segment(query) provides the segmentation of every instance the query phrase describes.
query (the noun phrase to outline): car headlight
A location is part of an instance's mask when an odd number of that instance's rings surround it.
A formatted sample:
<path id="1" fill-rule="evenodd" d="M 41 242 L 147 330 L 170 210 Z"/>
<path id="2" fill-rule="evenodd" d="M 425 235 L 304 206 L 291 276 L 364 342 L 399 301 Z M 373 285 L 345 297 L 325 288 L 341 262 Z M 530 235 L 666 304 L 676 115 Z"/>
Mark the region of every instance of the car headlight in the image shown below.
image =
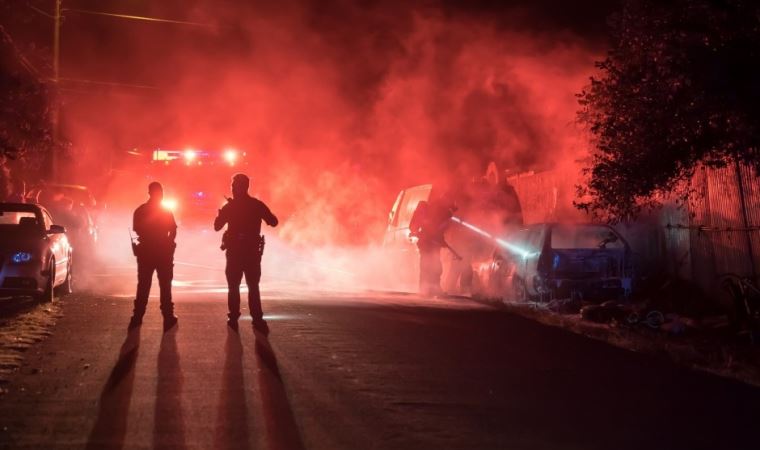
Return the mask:
<path id="1" fill-rule="evenodd" d="M 12 259 L 13 263 L 18 263 L 16 264 L 25 263 L 31 261 L 32 258 L 32 254 L 28 252 L 17 252 L 12 255 Z"/>

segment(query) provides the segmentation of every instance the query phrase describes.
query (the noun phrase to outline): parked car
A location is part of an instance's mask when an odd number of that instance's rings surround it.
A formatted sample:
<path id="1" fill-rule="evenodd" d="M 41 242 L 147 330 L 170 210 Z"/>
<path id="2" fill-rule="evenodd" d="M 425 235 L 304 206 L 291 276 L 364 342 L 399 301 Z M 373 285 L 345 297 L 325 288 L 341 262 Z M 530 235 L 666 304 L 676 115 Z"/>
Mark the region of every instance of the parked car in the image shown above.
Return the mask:
<path id="1" fill-rule="evenodd" d="M 8 203 L 0 203 L 0 296 L 33 296 L 42 301 L 52 301 L 55 291 L 60 294 L 69 294 L 72 289 L 72 249 L 63 226 L 55 224 L 50 214 L 43 206 L 36 204 Z"/>
<path id="2" fill-rule="evenodd" d="M 617 298 L 628 295 L 632 288 L 632 253 L 629 245 L 621 235 L 610 226 L 598 224 L 577 224 L 543 223 L 528 226 L 497 240 L 492 262 L 474 267 L 473 294 L 486 297 L 510 298 L 519 301 L 526 301 L 534 299 L 575 298 L 588 300 Z"/>
<path id="3" fill-rule="evenodd" d="M 58 224 L 66 228 L 68 237 L 72 244 L 77 250 L 78 260 L 87 259 L 94 257 L 98 239 L 98 226 L 95 214 L 102 212 L 92 193 L 86 186 L 66 184 L 46 183 L 31 188 L 27 194 L 28 201 L 43 205 L 52 215 Z"/>
<path id="4" fill-rule="evenodd" d="M 43 183 L 29 188 L 27 194 L 27 198 L 31 198 L 44 205 L 46 201 L 51 201 L 57 195 L 62 195 L 71 199 L 75 205 L 80 205 L 85 207 L 92 211 L 98 207 L 98 203 L 88 187 L 80 185 L 53 183 Z"/>

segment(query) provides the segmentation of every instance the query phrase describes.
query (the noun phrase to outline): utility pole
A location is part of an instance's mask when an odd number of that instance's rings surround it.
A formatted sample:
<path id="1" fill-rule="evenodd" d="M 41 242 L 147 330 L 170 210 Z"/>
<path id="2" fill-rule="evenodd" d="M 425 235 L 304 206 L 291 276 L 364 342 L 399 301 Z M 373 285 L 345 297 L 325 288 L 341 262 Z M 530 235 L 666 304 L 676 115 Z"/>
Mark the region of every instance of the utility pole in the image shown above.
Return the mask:
<path id="1" fill-rule="evenodd" d="M 61 109 L 60 82 L 60 35 L 62 19 L 62 13 L 69 12 L 131 20 L 184 25 L 214 29 L 215 25 L 195 22 L 113 13 L 78 9 L 62 8 L 62 0 L 54 0 L 55 9 L 54 16 L 30 4 L 26 5 L 46 17 L 53 19 L 53 75 L 52 80 L 53 88 L 53 100 L 51 106 L 51 120 L 52 144 L 49 162 L 49 173 L 51 181 L 60 181 L 60 157 L 58 153 L 61 148 L 59 144 L 60 138 L 60 113 Z M 87 80 L 82 80 L 90 83 L 119 85 L 119 83 L 99 83 Z M 150 88 L 151 87 L 134 85 L 130 87 Z"/>
<path id="2" fill-rule="evenodd" d="M 55 4 L 55 8 L 53 38 L 53 74 L 54 96 L 51 113 L 52 139 L 53 140 L 50 157 L 50 177 L 53 182 L 58 181 L 59 162 L 58 153 L 59 148 L 60 110 L 59 80 L 60 48 L 61 5 L 61 0 L 54 0 Z"/>

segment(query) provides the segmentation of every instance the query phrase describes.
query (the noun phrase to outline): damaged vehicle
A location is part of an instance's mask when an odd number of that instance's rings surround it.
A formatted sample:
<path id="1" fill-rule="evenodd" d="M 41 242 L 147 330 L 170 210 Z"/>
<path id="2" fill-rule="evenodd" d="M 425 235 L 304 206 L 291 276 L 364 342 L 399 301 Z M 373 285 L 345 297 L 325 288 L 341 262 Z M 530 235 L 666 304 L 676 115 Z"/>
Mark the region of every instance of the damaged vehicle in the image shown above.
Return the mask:
<path id="1" fill-rule="evenodd" d="M 629 245 L 615 229 L 607 225 L 597 224 L 577 224 L 543 223 L 527 226 L 496 241 L 497 245 L 492 261 L 474 268 L 473 292 L 475 296 L 521 301 L 563 299 L 569 298 L 594 301 L 627 297 L 632 291 L 632 253 Z"/>
<path id="2" fill-rule="evenodd" d="M 63 226 L 54 224 L 50 213 L 42 206 L 35 204 L 9 203 L 0 203 L 0 297 L 31 296 L 40 301 L 52 301 L 55 294 L 67 294 L 72 292 L 72 249 Z"/>

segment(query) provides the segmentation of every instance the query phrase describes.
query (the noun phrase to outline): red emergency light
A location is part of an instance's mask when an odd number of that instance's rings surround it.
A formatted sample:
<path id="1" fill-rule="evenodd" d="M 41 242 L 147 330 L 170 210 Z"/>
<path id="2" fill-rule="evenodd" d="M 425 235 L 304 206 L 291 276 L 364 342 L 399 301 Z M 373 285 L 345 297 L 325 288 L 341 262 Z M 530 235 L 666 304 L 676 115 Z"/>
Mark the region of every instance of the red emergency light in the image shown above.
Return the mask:
<path id="1" fill-rule="evenodd" d="M 177 150 L 157 149 L 153 151 L 151 163 L 164 163 L 165 165 L 181 163 L 190 166 L 194 166 L 222 164 L 230 166 L 234 166 L 244 161 L 246 153 L 233 148 L 227 148 L 222 151 L 204 150 L 189 147 L 183 150 Z"/>

